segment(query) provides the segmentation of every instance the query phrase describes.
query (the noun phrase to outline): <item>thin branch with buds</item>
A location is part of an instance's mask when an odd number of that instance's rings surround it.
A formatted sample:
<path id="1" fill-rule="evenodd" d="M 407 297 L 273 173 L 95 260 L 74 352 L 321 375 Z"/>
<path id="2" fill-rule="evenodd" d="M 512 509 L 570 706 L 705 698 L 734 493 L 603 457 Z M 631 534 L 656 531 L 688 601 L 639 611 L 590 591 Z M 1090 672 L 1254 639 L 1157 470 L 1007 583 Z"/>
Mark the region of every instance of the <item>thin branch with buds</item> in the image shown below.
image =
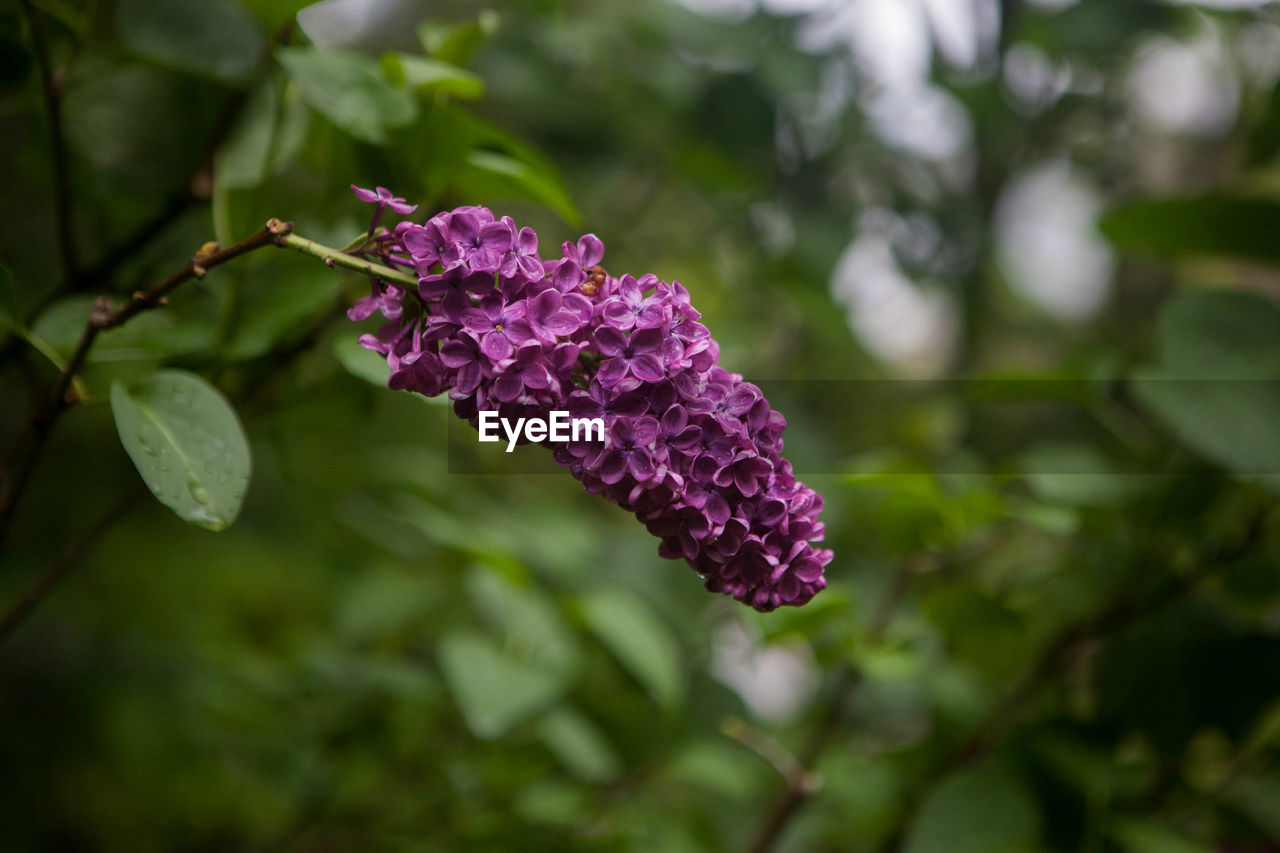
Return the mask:
<path id="1" fill-rule="evenodd" d="M 1089 646 L 1114 635 L 1192 593 L 1206 580 L 1230 568 L 1251 551 L 1264 537 L 1272 512 L 1264 509 L 1255 516 L 1240 541 L 1204 558 L 1199 569 L 1170 579 L 1153 594 L 1145 595 L 1134 589 L 1124 591 L 1098 612 L 1067 625 L 1043 649 L 1021 679 L 986 716 L 969 737 L 921 780 L 880 850 L 884 853 L 896 853 L 905 842 L 907 832 L 917 815 L 925 793 L 955 772 L 973 764 L 988 754 L 1007 738 L 1034 699 L 1062 673 L 1070 670 L 1070 665 Z"/>
<path id="2" fill-rule="evenodd" d="M 56 586 L 77 567 L 85 554 L 99 538 L 136 506 L 143 493 L 138 489 L 133 489 L 113 505 L 101 516 L 79 537 L 65 547 L 39 575 L 16 603 L 0 616 L 0 646 L 4 643 L 11 635 L 51 593 Z"/>
<path id="3" fill-rule="evenodd" d="M 29 28 L 40 78 L 41 93 L 45 106 L 49 131 L 54 183 L 54 201 L 56 221 L 56 231 L 66 283 L 73 283 L 78 275 L 78 259 L 72 217 L 72 204 L 69 162 L 62 117 L 62 102 L 63 79 L 60 71 L 54 68 L 52 56 L 42 20 L 34 8 L 32 0 L 21 0 L 21 6 Z"/>
<path id="4" fill-rule="evenodd" d="M 848 708 L 863 678 L 863 671 L 852 664 L 844 664 L 838 672 L 830 701 L 824 714 L 799 753 L 790 763 L 792 771 L 782 774 L 787 783 L 786 789 L 768 812 L 749 849 L 754 853 L 765 853 L 773 848 L 784 830 L 808 801 L 820 788 L 813 767 L 841 726 Z M 981 540 L 973 546 L 942 555 L 924 552 L 910 556 L 900 563 L 880 598 L 862 634 L 863 645 L 874 646 L 882 641 L 913 577 L 968 559 L 989 549 L 995 537 Z"/>

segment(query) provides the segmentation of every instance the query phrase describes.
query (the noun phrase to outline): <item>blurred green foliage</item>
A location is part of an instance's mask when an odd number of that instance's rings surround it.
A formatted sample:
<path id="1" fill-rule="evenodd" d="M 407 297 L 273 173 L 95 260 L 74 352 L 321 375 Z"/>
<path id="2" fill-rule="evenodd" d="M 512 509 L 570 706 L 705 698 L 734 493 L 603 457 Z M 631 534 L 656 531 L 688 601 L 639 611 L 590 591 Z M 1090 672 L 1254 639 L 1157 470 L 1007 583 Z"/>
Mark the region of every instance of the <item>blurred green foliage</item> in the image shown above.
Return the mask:
<path id="1" fill-rule="evenodd" d="M 949 61 L 935 39 L 926 78 L 965 118 L 959 153 L 940 157 L 885 131 L 882 83 L 841 44 L 813 39 L 845 6 L 802 14 L 776 2 L 717 17 L 667 3 L 589 2 L 382 4 L 383 21 L 338 40 L 317 10 L 291 0 L 26 0 L 0 12 L 0 448 L 16 448 L 76 343 L 95 294 L 121 299 L 181 267 L 205 241 L 234 242 L 280 216 L 308 237 L 341 246 L 366 227 L 347 185 L 384 185 L 428 211 L 484 202 L 539 230 L 544 254 L 587 229 L 606 240 L 608 269 L 681 279 L 723 347 L 722 363 L 761 383 L 789 420 L 788 456 L 827 500 L 830 588 L 804 608 L 762 615 L 708 596 L 686 566 L 661 561 L 642 525 L 588 495 L 531 447 L 509 456 L 473 443 L 444 407 L 383 388 L 386 368 L 359 348 L 342 311 L 368 284 L 296 254 L 259 250 L 176 289 L 168 306 L 101 335 L 81 373 L 80 402 L 60 419 L 0 552 L 0 608 L 8 610 L 45 568 L 73 556 L 75 570 L 0 650 L 0 849 L 761 849 L 814 731 L 823 733 L 807 781 L 821 783 L 777 824 L 784 850 L 1115 851 L 1276 850 L 1280 821 L 1280 554 L 1273 509 L 1280 484 L 1280 239 L 1275 10 L 1217 11 L 1134 0 L 1002 4 L 971 62 Z M 1119 258 L 1097 311 L 1065 318 L 1026 297 L 1001 259 L 1002 207 L 1026 170 L 1052 160 L 1089 181 L 1106 209 L 1098 224 Z M 838 271 L 850 243 L 873 231 L 869 210 L 898 223 L 887 250 L 904 277 L 954 309 L 955 351 L 925 378 L 878 358 L 840 292 Z M 1133 69 L 1166 42 L 1216 45 L 1237 109 L 1212 133 L 1144 124 Z M 1030 55 L 1073 82 L 1027 94 L 1014 71 Z M 58 237 L 57 135 L 65 137 L 70 246 Z M 46 44 L 61 130 L 51 127 L 36 44 Z M 166 447 L 185 467 L 160 470 Z"/>

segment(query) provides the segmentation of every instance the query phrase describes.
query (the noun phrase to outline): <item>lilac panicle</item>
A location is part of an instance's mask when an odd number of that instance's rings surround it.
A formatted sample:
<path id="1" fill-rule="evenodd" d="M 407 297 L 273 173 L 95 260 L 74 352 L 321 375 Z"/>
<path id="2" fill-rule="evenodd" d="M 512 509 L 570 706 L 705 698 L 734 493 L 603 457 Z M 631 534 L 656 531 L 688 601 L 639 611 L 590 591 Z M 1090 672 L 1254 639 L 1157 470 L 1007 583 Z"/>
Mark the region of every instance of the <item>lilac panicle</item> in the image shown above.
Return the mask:
<path id="1" fill-rule="evenodd" d="M 603 418 L 607 428 L 607 441 L 550 443 L 554 458 L 586 487 L 632 512 L 660 541 L 661 556 L 688 561 L 711 591 L 725 593 L 761 611 L 805 603 L 826 585 L 824 569 L 834 554 L 816 545 L 824 536 L 821 496 L 798 481 L 781 453 L 785 418 L 771 407 L 758 387 L 718 365 L 719 349 L 680 282 L 661 282 L 654 275 L 612 277 L 601 266 L 605 245 L 592 233 L 562 245 L 558 258 L 541 258 L 535 232 L 473 205 L 438 214 L 422 225 L 405 221 L 367 243 L 362 251 L 417 273 L 419 286 L 413 291 L 375 279 L 371 295 L 358 301 L 348 314 L 355 321 L 380 313 L 387 322 L 360 344 L 384 356 L 392 370 L 388 386 L 429 395 L 448 394 L 458 415 L 476 425 L 479 411 L 496 410 L 502 418 L 547 417 L 551 410 L 568 410 L 572 417 Z M 403 214 L 415 209 L 386 190 L 352 188 L 359 199 Z"/>

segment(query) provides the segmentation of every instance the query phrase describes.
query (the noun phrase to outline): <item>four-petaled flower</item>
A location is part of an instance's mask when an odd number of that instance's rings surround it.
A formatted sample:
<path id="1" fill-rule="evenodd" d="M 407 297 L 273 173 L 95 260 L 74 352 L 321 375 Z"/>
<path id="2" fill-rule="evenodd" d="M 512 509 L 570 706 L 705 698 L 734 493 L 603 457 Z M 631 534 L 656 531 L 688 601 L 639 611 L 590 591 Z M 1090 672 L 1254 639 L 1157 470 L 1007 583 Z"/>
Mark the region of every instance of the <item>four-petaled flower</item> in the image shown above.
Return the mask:
<path id="1" fill-rule="evenodd" d="M 389 208 L 399 215 L 408 215 L 417 209 L 417 204 L 408 204 L 405 199 L 395 196 L 386 188 L 379 186 L 374 190 L 363 189 L 352 184 L 351 188 L 356 197 L 361 201 L 376 204 L 381 208 Z"/>

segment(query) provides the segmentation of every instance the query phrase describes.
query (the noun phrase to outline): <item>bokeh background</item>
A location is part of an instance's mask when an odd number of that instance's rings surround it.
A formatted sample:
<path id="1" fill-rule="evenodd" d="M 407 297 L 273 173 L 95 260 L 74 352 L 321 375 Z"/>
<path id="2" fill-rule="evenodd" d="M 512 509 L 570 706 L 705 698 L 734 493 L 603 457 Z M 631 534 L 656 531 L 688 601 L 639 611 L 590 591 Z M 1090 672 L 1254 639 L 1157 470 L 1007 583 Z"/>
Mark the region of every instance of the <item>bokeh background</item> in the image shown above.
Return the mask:
<path id="1" fill-rule="evenodd" d="M 0 849 L 1001 851 L 1276 851 L 1280 831 L 1280 311 L 1280 9 L 1269 3 L 1112 0 L 566 0 L 487 4 L 376 0 L 26 0 L 0 8 L 0 440 L 9 460 L 75 342 L 93 295 L 125 296 L 181 266 L 207 239 L 233 243 L 276 215 L 310 238 L 342 246 L 367 224 L 347 185 L 384 185 L 431 211 L 480 202 L 538 229 L 544 253 L 588 230 L 605 240 L 607 268 L 682 280 L 722 347 L 722 364 L 761 384 L 788 418 L 788 457 L 827 501 L 830 587 L 805 608 L 764 615 L 707 594 L 687 565 L 660 560 L 644 527 L 555 471 L 538 449 L 485 453 L 441 405 L 383 388 L 343 311 L 368 285 L 294 253 L 260 250 L 181 287 L 168 306 L 101 337 L 83 374 L 85 399 L 60 419 L 0 553 L 0 609 L 7 610 L 50 565 L 70 574 L 0 648 Z M 253 475 L 239 519 L 220 533 L 189 526 L 149 496 L 117 438 L 107 390 L 164 366 L 200 373 L 233 403 L 252 445 Z"/>

